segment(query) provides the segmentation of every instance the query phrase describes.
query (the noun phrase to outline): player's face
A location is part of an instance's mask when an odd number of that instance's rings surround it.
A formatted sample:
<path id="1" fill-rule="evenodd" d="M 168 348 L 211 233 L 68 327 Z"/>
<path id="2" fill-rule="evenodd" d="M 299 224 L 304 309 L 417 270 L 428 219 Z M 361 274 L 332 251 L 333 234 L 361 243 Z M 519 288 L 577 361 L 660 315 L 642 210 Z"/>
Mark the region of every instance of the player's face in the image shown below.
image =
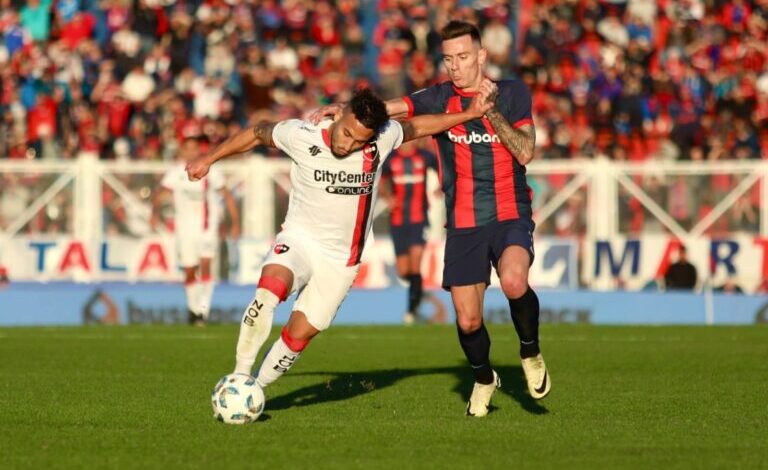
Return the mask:
<path id="1" fill-rule="evenodd" d="M 340 118 L 335 122 L 331 131 L 331 149 L 335 156 L 339 157 L 343 157 L 347 156 L 351 153 L 360 149 L 374 137 L 374 131 L 366 127 L 356 119 L 353 113 L 347 108 Z"/>
<path id="2" fill-rule="evenodd" d="M 179 154 L 180 159 L 185 162 L 190 161 L 195 158 L 199 156 L 199 145 L 197 141 L 193 139 L 188 139 L 182 142 Z"/>
<path id="3" fill-rule="evenodd" d="M 469 34 L 455 38 L 442 41 L 443 61 L 450 79 L 456 87 L 463 89 L 466 88 L 473 88 L 478 87 L 483 77 L 482 72 L 485 63 L 486 55 L 486 51 L 478 44 L 472 40 L 471 36 Z"/>

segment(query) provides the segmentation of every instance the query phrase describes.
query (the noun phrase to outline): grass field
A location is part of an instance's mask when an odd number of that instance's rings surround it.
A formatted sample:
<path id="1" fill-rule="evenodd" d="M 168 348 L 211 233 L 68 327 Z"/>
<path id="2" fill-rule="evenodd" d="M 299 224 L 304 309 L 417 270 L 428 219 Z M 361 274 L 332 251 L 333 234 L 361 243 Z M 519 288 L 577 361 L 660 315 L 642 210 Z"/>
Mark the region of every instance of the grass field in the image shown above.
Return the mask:
<path id="1" fill-rule="evenodd" d="M 202 329 L 163 326 L 17 329 L 0 329 L 0 468 L 183 468 L 481 468 L 479 461 L 492 468 L 609 467 L 708 467 L 751 468 L 768 466 L 768 327 L 604 327 L 563 325 L 543 327 L 543 346 L 553 382 L 552 395 L 537 403 L 524 394 L 514 330 L 507 325 L 492 327 L 492 357 L 504 386 L 494 398 L 495 409 L 485 420 L 462 416 L 471 382 L 452 327 L 334 327 L 316 339 L 290 373 L 267 390 L 267 408 L 259 423 L 237 427 L 216 422 L 211 415 L 209 392 L 219 377 L 232 369 L 236 327 L 215 326 Z"/>

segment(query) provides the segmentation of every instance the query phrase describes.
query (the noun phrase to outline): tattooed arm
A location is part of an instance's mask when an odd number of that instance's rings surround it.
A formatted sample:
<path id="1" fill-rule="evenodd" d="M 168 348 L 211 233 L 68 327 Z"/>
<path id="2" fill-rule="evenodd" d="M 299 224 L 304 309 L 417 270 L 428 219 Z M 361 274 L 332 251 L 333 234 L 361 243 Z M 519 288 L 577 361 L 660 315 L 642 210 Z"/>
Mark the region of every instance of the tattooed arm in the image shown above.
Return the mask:
<path id="1" fill-rule="evenodd" d="M 186 169 L 188 176 L 191 181 L 199 180 L 207 174 L 210 166 L 221 159 L 246 152 L 259 145 L 275 146 L 272 136 L 272 133 L 276 123 L 268 122 L 264 121 L 249 129 L 246 129 L 232 136 L 215 148 L 213 151 L 206 155 L 198 157 L 188 163 Z"/>
<path id="2" fill-rule="evenodd" d="M 516 158 L 521 165 L 526 165 L 533 159 L 535 142 L 535 128 L 533 124 L 526 124 L 516 128 L 512 127 L 496 106 L 486 113 L 486 116 L 491 123 L 496 133 L 503 144 Z"/>
<path id="3" fill-rule="evenodd" d="M 452 113 L 432 114 L 425 114 L 413 117 L 404 121 L 400 121 L 403 128 L 403 141 L 405 142 L 427 136 L 438 134 L 458 125 L 470 120 L 479 118 L 491 110 L 498 95 L 495 86 L 488 80 L 488 85 L 475 96 L 466 110 Z"/>

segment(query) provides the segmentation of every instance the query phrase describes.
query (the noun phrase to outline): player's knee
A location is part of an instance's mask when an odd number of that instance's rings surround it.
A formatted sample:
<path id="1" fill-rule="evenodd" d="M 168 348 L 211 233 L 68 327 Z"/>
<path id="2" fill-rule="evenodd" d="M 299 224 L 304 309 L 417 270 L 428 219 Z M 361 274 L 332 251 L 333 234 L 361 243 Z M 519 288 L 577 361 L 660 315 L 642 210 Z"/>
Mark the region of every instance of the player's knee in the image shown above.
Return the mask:
<path id="1" fill-rule="evenodd" d="M 474 315 L 470 316 L 458 316 L 457 321 L 458 326 L 462 333 L 467 334 L 473 333 L 481 328 L 483 322 L 482 315 Z"/>
<path id="2" fill-rule="evenodd" d="M 313 337 L 317 335 L 320 332 L 315 330 L 314 332 L 304 329 L 298 329 L 294 326 L 290 325 L 286 325 L 281 332 L 281 337 L 284 343 L 294 352 L 302 352 L 307 346 Z"/>
<path id="3" fill-rule="evenodd" d="M 257 291 L 262 290 L 267 291 L 273 294 L 278 298 L 280 302 L 284 301 L 289 293 L 290 287 L 282 278 L 276 276 L 262 275 L 258 283 Z"/>
<path id="4" fill-rule="evenodd" d="M 525 276 L 517 275 L 509 275 L 505 276 L 502 276 L 500 280 L 502 290 L 507 298 L 512 299 L 516 299 L 524 295 L 528 288 L 528 283 Z"/>

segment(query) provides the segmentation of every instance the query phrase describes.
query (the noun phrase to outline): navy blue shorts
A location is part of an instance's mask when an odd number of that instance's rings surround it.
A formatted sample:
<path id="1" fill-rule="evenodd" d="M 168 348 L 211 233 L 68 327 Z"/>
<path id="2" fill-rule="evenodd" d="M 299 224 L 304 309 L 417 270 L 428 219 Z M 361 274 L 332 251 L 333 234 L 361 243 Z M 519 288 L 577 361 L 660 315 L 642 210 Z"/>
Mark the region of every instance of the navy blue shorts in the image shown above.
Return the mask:
<path id="1" fill-rule="evenodd" d="M 417 245 L 425 245 L 424 232 L 427 224 L 403 224 L 405 225 L 391 227 L 391 235 L 395 250 L 396 257 L 407 254 L 410 248 Z"/>
<path id="2" fill-rule="evenodd" d="M 443 288 L 448 289 L 452 286 L 474 285 L 483 282 L 490 285 L 490 278 L 491 266 L 498 269 L 498 262 L 504 250 L 510 246 L 521 246 L 529 252 L 531 265 L 534 258 L 533 232 L 536 224 L 530 219 L 517 219 L 501 222 L 494 222 L 481 227 L 464 229 L 448 229 L 444 255 Z"/>

